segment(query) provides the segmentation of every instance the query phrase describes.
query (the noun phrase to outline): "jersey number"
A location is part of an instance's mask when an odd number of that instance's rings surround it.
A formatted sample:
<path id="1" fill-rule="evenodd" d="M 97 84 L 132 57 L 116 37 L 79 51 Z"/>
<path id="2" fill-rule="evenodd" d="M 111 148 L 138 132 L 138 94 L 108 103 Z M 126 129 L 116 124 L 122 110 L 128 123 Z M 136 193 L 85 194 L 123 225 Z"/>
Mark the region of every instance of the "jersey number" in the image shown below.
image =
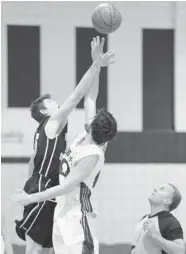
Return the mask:
<path id="1" fill-rule="evenodd" d="M 63 158 L 61 162 L 60 167 L 59 174 L 63 175 L 65 177 L 69 174 L 70 170 L 67 160 Z"/>

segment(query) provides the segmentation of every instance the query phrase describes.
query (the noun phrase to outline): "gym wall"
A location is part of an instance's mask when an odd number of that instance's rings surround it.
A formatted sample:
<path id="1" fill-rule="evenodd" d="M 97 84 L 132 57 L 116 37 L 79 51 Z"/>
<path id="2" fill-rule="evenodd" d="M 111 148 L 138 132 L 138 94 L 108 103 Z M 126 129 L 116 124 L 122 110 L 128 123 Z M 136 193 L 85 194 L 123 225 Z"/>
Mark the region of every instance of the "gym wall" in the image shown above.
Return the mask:
<path id="1" fill-rule="evenodd" d="M 109 146 L 106 155 L 106 162 L 95 193 L 99 210 L 98 227 L 98 237 L 101 244 L 101 253 L 129 253 L 132 236 L 135 225 L 140 218 L 149 211 L 148 196 L 156 185 L 166 182 L 172 182 L 179 188 L 183 196 L 186 196 L 185 180 L 186 176 L 186 88 L 185 84 L 186 76 L 185 70 L 186 62 L 186 4 L 182 2 L 113 2 L 120 11 L 123 18 L 121 27 L 114 33 L 108 36 L 107 48 L 116 54 L 116 63 L 108 68 L 105 88 L 102 92 L 106 99 L 105 107 L 114 114 L 118 122 L 118 136 Z M 34 131 L 37 125 L 30 117 L 28 106 L 37 94 L 51 93 L 53 99 L 62 102 L 69 96 L 77 84 L 77 30 L 85 31 L 92 28 L 90 17 L 94 8 L 101 2 L 2 2 L 2 77 L 1 85 L 2 113 L 2 165 L 1 172 L 2 208 L 13 243 L 17 246 L 21 246 L 25 244 L 16 236 L 14 229 L 14 218 L 20 218 L 22 208 L 11 204 L 9 198 L 18 188 L 22 188 L 27 178 L 27 161 L 32 152 L 32 143 Z M 68 138 L 69 142 L 77 133 L 83 129 L 84 113 L 83 108 L 79 107 L 69 116 L 69 129 Z M 17 47 L 19 52 L 17 59 L 12 55 L 13 66 L 17 66 L 17 72 L 11 74 L 11 66 L 8 61 L 12 49 L 16 48 L 14 43 L 8 45 L 8 38 L 23 39 Z M 179 207 L 174 213 L 181 223 L 186 234 L 185 217 L 186 203 L 184 199 Z M 158 32 L 159 46 L 148 38 L 149 33 Z M 33 65 L 20 65 L 25 61 L 24 46 L 26 44 L 27 60 L 33 61 Z M 160 52 L 166 44 L 167 38 L 172 38 L 167 41 L 168 54 L 161 56 Z M 14 27 L 22 26 L 25 31 L 16 30 L 28 37 L 20 37 Z M 155 54 L 148 60 L 151 49 L 155 50 L 160 57 L 155 58 Z M 152 64 L 163 67 L 148 69 L 151 59 Z M 88 52 L 88 48 L 82 52 L 82 60 Z M 28 80 L 23 88 L 20 83 Z M 18 74 L 23 68 L 21 79 Z M 85 32 L 83 40 L 88 40 Z M 16 253 L 20 253 L 20 249 L 16 247 Z M 13 29 L 9 34 L 7 29 Z M 28 50 L 35 47 L 35 51 Z"/>

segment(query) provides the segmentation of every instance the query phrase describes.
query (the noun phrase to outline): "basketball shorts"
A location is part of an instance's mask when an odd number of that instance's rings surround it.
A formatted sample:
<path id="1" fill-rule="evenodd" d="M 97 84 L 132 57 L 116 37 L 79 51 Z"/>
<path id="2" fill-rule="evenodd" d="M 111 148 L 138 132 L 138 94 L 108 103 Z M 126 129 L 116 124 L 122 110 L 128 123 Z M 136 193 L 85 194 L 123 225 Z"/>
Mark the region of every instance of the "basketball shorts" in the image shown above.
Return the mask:
<path id="1" fill-rule="evenodd" d="M 99 254 L 99 245 L 97 240 L 95 236 L 95 219 L 89 214 L 86 215 L 81 213 L 80 211 L 73 210 L 69 210 L 61 214 L 57 214 L 56 215 L 57 211 L 55 211 L 54 219 L 53 234 L 53 242 L 55 254 Z"/>
<path id="2" fill-rule="evenodd" d="M 56 204 L 55 200 L 46 201 L 30 204 L 24 207 L 23 217 L 20 221 L 16 221 L 16 232 L 19 237 L 23 240 L 25 240 L 25 234 L 30 235 L 31 239 L 44 247 L 49 248 L 53 247 L 52 239 L 53 221 L 54 212 Z M 24 190 L 26 192 L 29 194 L 38 192 L 43 191 L 51 187 L 50 179 L 43 176 L 39 174 L 35 174 L 30 178 L 29 178 L 25 185 Z"/>

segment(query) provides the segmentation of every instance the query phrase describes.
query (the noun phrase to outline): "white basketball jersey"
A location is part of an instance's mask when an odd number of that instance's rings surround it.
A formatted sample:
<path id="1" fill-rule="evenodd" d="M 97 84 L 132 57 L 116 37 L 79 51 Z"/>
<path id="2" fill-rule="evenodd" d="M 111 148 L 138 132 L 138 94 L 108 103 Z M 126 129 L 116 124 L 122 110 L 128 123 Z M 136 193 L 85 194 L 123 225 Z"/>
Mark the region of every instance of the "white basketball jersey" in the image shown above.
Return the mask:
<path id="1" fill-rule="evenodd" d="M 76 138 L 73 142 L 71 146 L 66 150 L 61 162 L 60 173 L 60 185 L 63 185 L 63 182 L 70 172 L 72 173 L 75 169 L 76 164 L 84 158 L 91 155 L 98 155 L 99 157 L 98 161 L 95 167 L 87 178 L 77 186 L 74 190 L 67 194 L 57 198 L 58 207 L 57 209 L 64 207 L 72 207 L 80 209 L 84 213 L 92 213 L 94 209 L 93 210 L 91 199 L 92 193 L 95 186 L 99 177 L 100 172 L 104 164 L 104 153 L 105 147 L 101 147 L 97 145 L 93 144 L 81 145 L 85 138 L 86 133 L 83 133 Z"/>

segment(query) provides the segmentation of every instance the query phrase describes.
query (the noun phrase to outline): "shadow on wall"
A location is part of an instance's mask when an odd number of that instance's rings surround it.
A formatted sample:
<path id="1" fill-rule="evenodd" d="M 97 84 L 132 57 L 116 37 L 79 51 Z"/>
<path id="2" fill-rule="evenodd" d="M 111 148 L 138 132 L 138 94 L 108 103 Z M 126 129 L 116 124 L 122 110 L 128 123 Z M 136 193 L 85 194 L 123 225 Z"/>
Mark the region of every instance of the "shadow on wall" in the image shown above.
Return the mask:
<path id="1" fill-rule="evenodd" d="M 129 254 L 131 253 L 130 249 L 131 251 L 131 245 L 129 244 L 122 244 L 110 245 L 100 244 L 100 254 Z M 25 246 L 15 245 L 13 245 L 14 253 L 15 254 L 24 254 L 25 252 Z M 43 251 L 42 254 L 45 254 L 45 251 Z"/>

